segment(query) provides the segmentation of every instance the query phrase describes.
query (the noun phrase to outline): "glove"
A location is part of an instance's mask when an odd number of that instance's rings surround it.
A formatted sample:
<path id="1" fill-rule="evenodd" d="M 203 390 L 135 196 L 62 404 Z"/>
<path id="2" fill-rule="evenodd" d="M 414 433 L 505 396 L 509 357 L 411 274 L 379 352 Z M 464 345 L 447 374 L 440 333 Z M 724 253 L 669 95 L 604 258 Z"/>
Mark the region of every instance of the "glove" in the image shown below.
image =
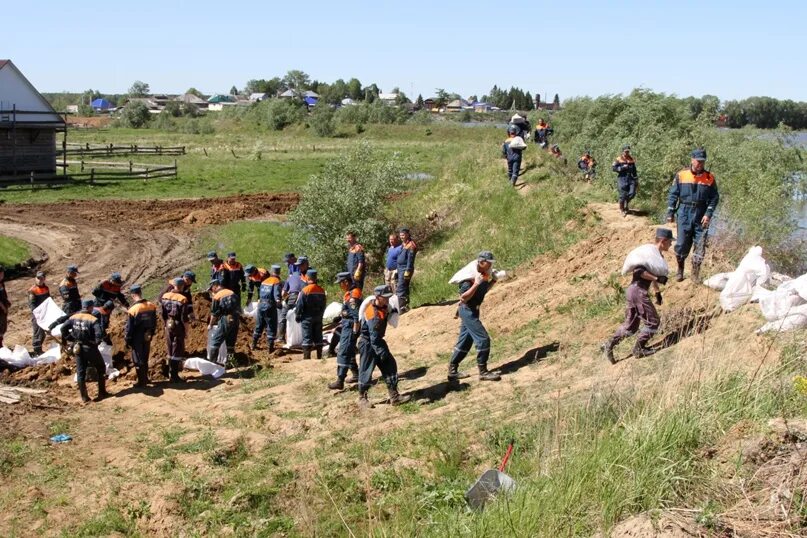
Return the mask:
<path id="1" fill-rule="evenodd" d="M 362 276 L 361 271 L 359 271 L 357 270 L 353 275 L 353 279 L 356 280 L 361 280 Z"/>
<path id="2" fill-rule="evenodd" d="M 404 279 L 406 280 L 410 280 L 412 275 L 413 274 L 409 271 L 405 271 L 404 274 Z"/>
<path id="3" fill-rule="evenodd" d="M 669 224 L 670 223 L 674 222 L 674 216 L 673 212 L 669 212 L 666 216 L 666 220 Z"/>
<path id="4" fill-rule="evenodd" d="M 668 277 L 666 276 L 659 276 L 658 275 L 657 280 L 660 284 L 665 285 L 668 281 Z"/>
<path id="5" fill-rule="evenodd" d="M 661 292 L 656 292 L 655 295 L 656 304 L 658 305 L 662 305 L 663 301 L 662 295 Z"/>

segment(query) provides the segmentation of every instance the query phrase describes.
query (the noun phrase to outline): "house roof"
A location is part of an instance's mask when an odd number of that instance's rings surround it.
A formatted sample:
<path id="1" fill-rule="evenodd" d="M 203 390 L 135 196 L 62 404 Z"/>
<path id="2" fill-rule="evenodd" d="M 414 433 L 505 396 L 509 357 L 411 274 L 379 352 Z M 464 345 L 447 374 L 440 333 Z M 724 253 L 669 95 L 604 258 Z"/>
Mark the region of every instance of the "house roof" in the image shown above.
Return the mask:
<path id="1" fill-rule="evenodd" d="M 17 124 L 30 124 L 62 126 L 66 123 L 50 104 L 16 66 L 12 60 L 0 60 L 0 71 L 11 72 L 17 77 L 24 89 L 28 90 L 28 94 L 12 93 L 14 89 L 13 85 L 5 84 L 0 84 L 0 109 L 9 105 L 27 113 L 19 115 L 16 119 Z M 19 98 L 23 99 L 23 103 L 16 103 Z"/>
<path id="2" fill-rule="evenodd" d="M 393 101 L 397 99 L 399 94 L 397 93 L 379 93 L 378 98 L 382 100 L 388 100 Z"/>
<path id="3" fill-rule="evenodd" d="M 249 95 L 249 100 L 254 100 L 266 98 L 268 94 L 264 92 L 254 92 Z"/>

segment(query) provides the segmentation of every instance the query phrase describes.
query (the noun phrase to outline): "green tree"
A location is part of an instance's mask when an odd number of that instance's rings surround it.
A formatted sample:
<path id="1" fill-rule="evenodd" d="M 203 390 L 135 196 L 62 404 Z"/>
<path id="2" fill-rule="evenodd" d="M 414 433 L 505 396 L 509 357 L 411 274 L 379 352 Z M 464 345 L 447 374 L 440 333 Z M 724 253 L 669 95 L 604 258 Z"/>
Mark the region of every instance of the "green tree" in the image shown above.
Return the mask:
<path id="1" fill-rule="evenodd" d="M 203 98 L 203 94 L 197 89 L 195 87 L 191 87 L 184 93 L 194 95 L 199 98 Z"/>
<path id="2" fill-rule="evenodd" d="M 330 279 L 343 268 L 345 254 L 344 235 L 349 230 L 356 231 L 365 246 L 381 248 L 390 229 L 390 225 L 384 218 L 382 209 L 389 196 L 403 187 L 407 165 L 397 153 L 389 154 L 380 151 L 365 143 L 361 143 L 350 152 L 342 154 L 326 165 L 321 173 L 313 176 L 302 189 L 300 203 L 288 218 L 296 226 L 295 249 L 299 252 L 304 252 L 313 260 L 320 272 L 320 278 Z M 369 262 L 377 266 L 381 257 L 370 257 Z"/>
<path id="3" fill-rule="evenodd" d="M 229 93 L 231 96 L 237 96 L 238 94 L 238 90 L 236 86 L 234 85 L 233 85 L 230 90 Z"/>
<path id="4" fill-rule="evenodd" d="M 553 110 L 559 110 L 560 108 L 560 101 L 559 96 L 557 93 L 554 95 L 553 102 Z"/>
<path id="5" fill-rule="evenodd" d="M 146 104 L 140 101 L 132 101 L 126 105 L 121 116 L 121 121 L 125 127 L 138 128 L 144 127 L 151 121 L 151 115 Z"/>
<path id="6" fill-rule="evenodd" d="M 347 88 L 348 96 L 355 101 L 361 100 L 364 96 L 361 82 L 355 78 L 351 78 L 347 84 Z"/>
<path id="7" fill-rule="evenodd" d="M 301 122 L 305 116 L 305 107 L 295 100 L 283 99 L 271 99 L 263 103 L 267 103 L 265 109 L 266 125 L 272 130 L 279 131 L 292 124 Z"/>
<path id="8" fill-rule="evenodd" d="M 165 114 L 174 117 L 178 117 L 182 115 L 182 111 L 180 102 L 176 101 L 169 101 L 165 106 L 161 114 Z"/>
<path id="9" fill-rule="evenodd" d="M 417 110 L 421 110 L 425 107 L 424 100 L 422 94 L 418 94 L 417 101 L 416 99 L 415 105 L 415 109 Z"/>
<path id="10" fill-rule="evenodd" d="M 283 84 L 295 94 L 296 96 L 301 97 L 305 91 L 310 90 L 311 81 L 309 75 L 300 70 L 289 70 L 283 80 Z"/>
<path id="11" fill-rule="evenodd" d="M 310 123 L 315 133 L 321 137 L 332 137 L 336 131 L 335 119 L 334 118 L 335 114 L 334 111 L 328 103 L 320 101 L 314 108 L 311 116 Z"/>
<path id="12" fill-rule="evenodd" d="M 143 97 L 148 96 L 150 92 L 150 88 L 148 84 L 144 82 L 137 80 L 131 86 L 128 91 L 128 95 L 132 97 Z"/>
<path id="13" fill-rule="evenodd" d="M 448 102 L 449 98 L 449 94 L 444 90 L 446 89 L 438 88 L 435 91 L 435 103 L 438 108 L 444 107 Z"/>

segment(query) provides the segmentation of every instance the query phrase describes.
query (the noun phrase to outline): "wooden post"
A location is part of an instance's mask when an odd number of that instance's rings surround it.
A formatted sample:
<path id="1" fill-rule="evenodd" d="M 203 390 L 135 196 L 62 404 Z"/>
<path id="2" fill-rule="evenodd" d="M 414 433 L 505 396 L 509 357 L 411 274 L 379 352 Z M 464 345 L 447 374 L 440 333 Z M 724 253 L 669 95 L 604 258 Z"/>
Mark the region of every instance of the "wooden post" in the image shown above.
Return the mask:
<path id="1" fill-rule="evenodd" d="M 178 176 L 177 161 L 178 160 L 174 159 L 174 178 L 176 179 Z"/>
<path id="2" fill-rule="evenodd" d="M 34 173 L 32 170 L 30 173 L 30 182 L 33 188 L 34 182 Z"/>
<path id="3" fill-rule="evenodd" d="M 90 171 L 90 183 L 93 184 L 94 184 L 94 168 L 91 168 Z"/>
<path id="4" fill-rule="evenodd" d="M 231 147 L 231 152 L 234 157 L 234 158 L 238 158 L 233 149 Z"/>
<path id="5" fill-rule="evenodd" d="M 181 154 L 184 155 L 186 154 L 186 150 L 185 146 L 182 146 L 181 149 Z"/>
<path id="6" fill-rule="evenodd" d="M 129 173 L 132 174 L 132 172 L 133 164 L 131 160 L 129 162 Z"/>
<path id="7" fill-rule="evenodd" d="M 208 153 L 206 149 L 207 148 L 203 148 L 204 153 L 206 157 L 208 157 Z"/>
<path id="8" fill-rule="evenodd" d="M 80 172 L 84 173 L 84 163 L 83 159 L 81 159 L 80 164 Z"/>

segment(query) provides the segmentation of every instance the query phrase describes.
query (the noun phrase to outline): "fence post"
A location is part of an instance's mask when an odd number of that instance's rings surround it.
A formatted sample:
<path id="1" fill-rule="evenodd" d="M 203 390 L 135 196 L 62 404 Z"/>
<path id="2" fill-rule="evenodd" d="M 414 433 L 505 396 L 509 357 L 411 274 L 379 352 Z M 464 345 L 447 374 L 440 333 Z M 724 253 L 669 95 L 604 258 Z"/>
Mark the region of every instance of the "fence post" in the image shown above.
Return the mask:
<path id="1" fill-rule="evenodd" d="M 133 164 L 131 160 L 129 162 L 129 173 L 132 174 L 133 168 Z"/>
<path id="2" fill-rule="evenodd" d="M 30 173 L 30 182 L 33 188 L 34 180 L 34 173 L 32 170 Z"/>
<path id="3" fill-rule="evenodd" d="M 80 161 L 80 172 L 83 173 L 84 171 L 84 162 L 82 158 Z M 83 155 L 82 156 L 83 158 Z"/>
<path id="4" fill-rule="evenodd" d="M 178 160 L 174 159 L 174 178 L 176 179 L 178 176 L 177 161 Z"/>
<path id="5" fill-rule="evenodd" d="M 94 184 L 94 168 L 91 168 L 90 171 L 90 183 L 93 184 Z"/>

